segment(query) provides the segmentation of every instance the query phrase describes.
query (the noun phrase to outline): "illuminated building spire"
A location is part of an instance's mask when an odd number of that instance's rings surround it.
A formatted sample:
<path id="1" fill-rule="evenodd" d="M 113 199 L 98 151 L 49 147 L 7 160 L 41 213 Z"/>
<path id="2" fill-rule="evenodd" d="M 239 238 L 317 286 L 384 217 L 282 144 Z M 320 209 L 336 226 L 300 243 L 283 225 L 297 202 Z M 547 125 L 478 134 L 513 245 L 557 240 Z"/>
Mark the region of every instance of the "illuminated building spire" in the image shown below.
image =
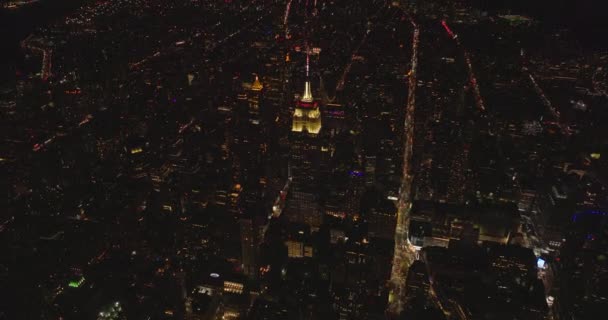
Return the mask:
<path id="1" fill-rule="evenodd" d="M 302 97 L 301 101 L 303 102 L 307 102 L 308 103 L 313 102 L 313 99 L 311 85 L 309 77 L 309 57 L 308 48 L 307 48 L 306 69 L 306 79 L 303 97 Z"/>
<path id="2" fill-rule="evenodd" d="M 259 80 L 259 78 L 256 74 L 255 79 L 251 87 L 252 90 L 259 91 L 263 89 L 263 85 L 262 84 Z"/>
<path id="3" fill-rule="evenodd" d="M 313 97 L 312 95 L 310 82 L 308 79 L 305 83 L 305 87 L 303 96 L 301 100 L 302 102 L 306 102 L 309 103 L 313 102 Z"/>
<path id="4" fill-rule="evenodd" d="M 310 77 L 310 60 L 308 47 L 307 45 L 306 72 L 306 78 L 304 92 L 299 102 L 297 102 L 293 117 L 292 127 L 292 131 L 297 132 L 302 132 L 304 131 L 315 135 L 319 133 L 321 129 L 321 114 L 318 106 L 313 99 Z"/>

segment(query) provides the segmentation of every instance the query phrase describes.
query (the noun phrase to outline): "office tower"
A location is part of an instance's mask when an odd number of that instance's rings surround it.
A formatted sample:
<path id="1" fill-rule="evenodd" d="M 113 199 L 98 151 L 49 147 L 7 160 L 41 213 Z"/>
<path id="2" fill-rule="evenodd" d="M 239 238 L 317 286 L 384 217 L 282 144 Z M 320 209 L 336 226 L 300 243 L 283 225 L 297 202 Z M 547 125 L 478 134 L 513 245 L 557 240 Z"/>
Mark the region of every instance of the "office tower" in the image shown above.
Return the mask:
<path id="1" fill-rule="evenodd" d="M 287 204 L 288 210 L 288 217 L 290 221 L 307 224 L 314 229 L 320 227 L 322 214 L 319 208 L 319 199 L 321 155 L 321 114 L 318 101 L 313 98 L 310 78 L 308 78 L 309 60 L 307 56 L 307 77 L 303 95 L 296 103 L 294 110 L 290 135 L 289 176 L 292 180 L 292 190 Z"/>

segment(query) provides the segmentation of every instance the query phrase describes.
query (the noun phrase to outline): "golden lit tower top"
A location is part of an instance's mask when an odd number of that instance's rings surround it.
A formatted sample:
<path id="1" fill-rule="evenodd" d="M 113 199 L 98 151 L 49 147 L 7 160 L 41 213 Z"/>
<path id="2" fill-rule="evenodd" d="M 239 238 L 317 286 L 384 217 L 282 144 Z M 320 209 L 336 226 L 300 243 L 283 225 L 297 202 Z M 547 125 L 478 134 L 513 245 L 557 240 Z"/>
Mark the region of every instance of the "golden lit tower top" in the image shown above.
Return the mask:
<path id="1" fill-rule="evenodd" d="M 313 99 L 311 87 L 309 76 L 309 58 L 308 49 L 307 47 L 306 66 L 306 79 L 304 93 L 302 98 L 301 101 L 309 103 L 313 102 Z"/>
<path id="2" fill-rule="evenodd" d="M 321 116 L 318 104 L 313 98 L 311 84 L 309 77 L 309 60 L 308 49 L 307 51 L 306 74 L 306 79 L 304 93 L 300 100 L 296 104 L 293 117 L 292 126 L 292 131 L 297 132 L 301 132 L 305 131 L 312 134 L 318 134 L 321 129 Z"/>
<path id="3" fill-rule="evenodd" d="M 263 89 L 263 85 L 259 80 L 259 78 L 256 74 L 255 79 L 251 87 L 251 89 L 255 91 L 259 91 Z"/>
<path id="4" fill-rule="evenodd" d="M 309 103 L 313 102 L 313 98 L 311 88 L 310 81 L 306 81 L 305 83 L 305 87 L 303 96 L 301 99 L 302 102 L 306 102 Z"/>

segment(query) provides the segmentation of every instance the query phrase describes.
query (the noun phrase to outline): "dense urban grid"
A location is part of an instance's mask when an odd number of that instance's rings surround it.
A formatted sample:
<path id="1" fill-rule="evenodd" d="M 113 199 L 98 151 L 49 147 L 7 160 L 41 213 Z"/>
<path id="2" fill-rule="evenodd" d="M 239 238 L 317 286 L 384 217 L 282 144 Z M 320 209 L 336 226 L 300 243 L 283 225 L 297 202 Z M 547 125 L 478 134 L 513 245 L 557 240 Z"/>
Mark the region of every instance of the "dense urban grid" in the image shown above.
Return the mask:
<path id="1" fill-rule="evenodd" d="M 136 319 L 426 319 L 431 320 L 474 319 L 564 320 L 599 319 L 608 306 L 608 147 L 608 119 L 608 43 L 582 30 L 581 19 L 589 19 L 597 35 L 604 26 L 577 10 L 591 1 L 541 1 L 530 9 L 525 1 L 451 0 L 186 0 L 10 0 L 1 2 L 3 26 L 11 27 L 0 67 L 1 175 L 5 202 L 0 213 L 0 320 L 9 319 Z"/>

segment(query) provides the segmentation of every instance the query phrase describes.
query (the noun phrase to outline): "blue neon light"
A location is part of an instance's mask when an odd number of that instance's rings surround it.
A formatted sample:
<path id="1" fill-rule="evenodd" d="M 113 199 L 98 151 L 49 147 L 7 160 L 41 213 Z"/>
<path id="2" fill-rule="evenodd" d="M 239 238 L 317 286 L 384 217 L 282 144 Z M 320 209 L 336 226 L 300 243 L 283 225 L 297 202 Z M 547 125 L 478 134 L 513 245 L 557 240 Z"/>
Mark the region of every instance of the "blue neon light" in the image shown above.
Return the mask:
<path id="1" fill-rule="evenodd" d="M 363 172 L 355 170 L 354 171 L 350 171 L 349 174 L 352 176 L 362 177 L 363 176 Z"/>
<path id="2" fill-rule="evenodd" d="M 604 216 L 608 215 L 608 212 L 603 211 L 599 210 L 590 210 L 586 211 L 580 212 L 574 214 L 571 221 L 576 222 L 579 216 L 582 215 L 599 215 Z"/>

